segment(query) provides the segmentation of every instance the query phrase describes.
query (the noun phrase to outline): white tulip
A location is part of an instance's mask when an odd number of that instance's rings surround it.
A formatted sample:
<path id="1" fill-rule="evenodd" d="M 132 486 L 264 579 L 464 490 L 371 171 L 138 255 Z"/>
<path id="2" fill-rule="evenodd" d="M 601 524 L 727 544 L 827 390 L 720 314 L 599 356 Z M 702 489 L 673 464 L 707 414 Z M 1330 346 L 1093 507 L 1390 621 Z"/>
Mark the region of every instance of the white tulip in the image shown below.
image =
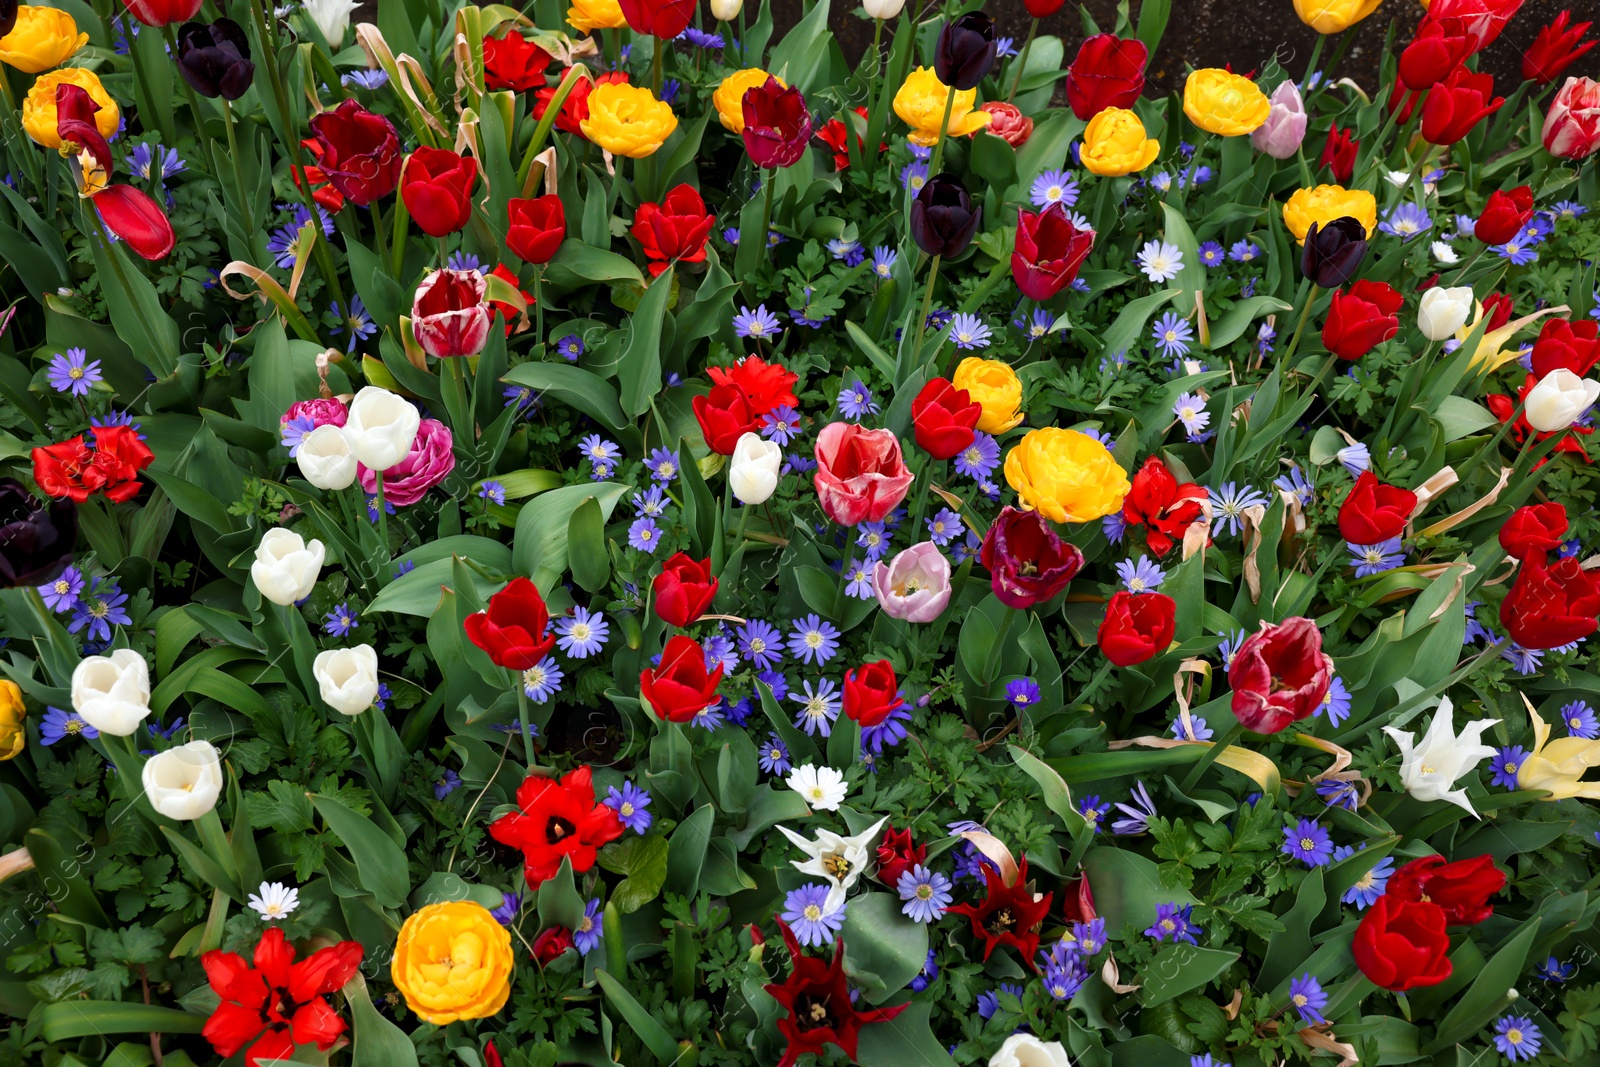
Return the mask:
<path id="1" fill-rule="evenodd" d="M 209 742 L 197 740 L 157 754 L 146 761 L 141 774 L 142 784 L 146 795 L 157 812 L 171 819 L 186 821 L 201 817 L 214 808 L 223 784 L 219 753 Z"/>
<path id="2" fill-rule="evenodd" d="M 1545 375 L 1529 392 L 1525 402 L 1524 415 L 1529 425 L 1539 432 L 1550 432 L 1567 429 L 1600 398 L 1600 382 L 1591 379 L 1581 378 L 1565 368 L 1558 368 Z"/>
<path id="3" fill-rule="evenodd" d="M 1033 1034 L 1016 1033 L 1011 1035 L 989 1061 L 989 1067 L 1071 1067 L 1071 1062 L 1066 1051 L 1060 1042 L 1044 1042 Z"/>
<path id="4" fill-rule="evenodd" d="M 842 904 L 846 893 L 866 870 L 874 855 L 872 843 L 887 820 L 887 815 L 860 834 L 848 837 L 826 829 L 818 829 L 816 839 L 808 839 L 780 825 L 776 828 L 809 857 L 804 861 L 792 861 L 792 865 L 801 872 L 823 878 L 830 886 L 830 912 Z"/>
<path id="5" fill-rule="evenodd" d="M 1470 286 L 1442 288 L 1436 286 L 1426 291 L 1421 298 L 1418 315 L 1418 325 L 1429 341 L 1439 341 L 1451 336 L 1465 323 L 1474 310 L 1475 302 L 1473 292 Z"/>
<path id="6" fill-rule="evenodd" d="M 251 577 L 264 597 L 275 604 L 289 606 L 309 596 L 319 576 L 325 557 L 324 545 L 314 538 L 308 543 L 298 534 L 281 526 L 268 531 L 263 537 L 251 566 Z"/>
<path id="7" fill-rule="evenodd" d="M 331 48 L 337 51 L 340 47 L 350 22 L 351 15 L 359 5 L 357 0 L 304 0 L 304 9 L 316 25 Z"/>
<path id="8" fill-rule="evenodd" d="M 1482 760 L 1495 755 L 1495 748 L 1481 743 L 1481 734 L 1499 719 L 1481 719 L 1470 722 L 1458 736 L 1453 729 L 1453 710 L 1451 701 L 1447 697 L 1442 700 L 1420 745 L 1415 744 L 1415 734 L 1387 726 L 1382 729 L 1397 743 L 1402 757 L 1400 776 L 1403 784 L 1412 797 L 1426 801 L 1448 801 L 1477 816 L 1464 790 L 1452 788 L 1456 780 L 1471 771 Z"/>
<path id="9" fill-rule="evenodd" d="M 341 428 L 330 424 L 324 424 L 303 437 L 296 455 L 296 459 L 301 475 L 319 489 L 341 491 L 354 483 L 357 475 L 357 460 L 351 450 L 349 441 Z"/>
<path id="10" fill-rule="evenodd" d="M 421 419 L 418 409 L 408 401 L 396 394 L 377 386 L 366 386 L 357 393 L 350 405 L 344 430 L 350 450 L 358 461 L 373 471 L 381 473 L 393 467 L 408 455 L 417 435 Z"/>
<path id="11" fill-rule="evenodd" d="M 753 432 L 748 432 L 740 436 L 730 460 L 728 476 L 732 493 L 745 505 L 759 505 L 770 498 L 778 483 L 783 456 L 779 446 Z"/>
<path id="12" fill-rule="evenodd" d="M 348 648 L 324 651 L 318 654 L 313 663 L 313 674 L 317 681 L 322 699 L 337 711 L 348 716 L 359 714 L 372 706 L 378 694 L 378 661 L 374 648 L 366 643 Z"/>
<path id="13" fill-rule="evenodd" d="M 881 21 L 895 18 L 900 14 L 905 4 L 905 0 L 864 0 L 863 6 L 870 17 Z"/>
<path id="14" fill-rule="evenodd" d="M 71 697 L 74 709 L 85 723 L 101 733 L 116 736 L 131 736 L 149 715 L 150 683 L 146 660 L 138 653 L 129 649 L 117 649 L 108 656 L 89 656 L 74 669 L 71 681 Z"/>
<path id="15" fill-rule="evenodd" d="M 710 7 L 713 17 L 719 21 L 729 22 L 737 18 L 743 6 L 743 0 L 711 0 Z"/>

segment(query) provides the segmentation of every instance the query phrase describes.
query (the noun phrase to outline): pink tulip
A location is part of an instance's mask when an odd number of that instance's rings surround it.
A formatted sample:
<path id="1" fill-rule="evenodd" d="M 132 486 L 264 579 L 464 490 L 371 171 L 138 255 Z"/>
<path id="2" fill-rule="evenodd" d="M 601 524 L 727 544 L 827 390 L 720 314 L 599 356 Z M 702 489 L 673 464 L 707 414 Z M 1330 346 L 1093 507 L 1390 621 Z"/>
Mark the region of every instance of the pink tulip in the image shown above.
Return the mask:
<path id="1" fill-rule="evenodd" d="M 936 545 L 930 541 L 917 544 L 897 554 L 890 563 L 877 562 L 874 569 L 873 586 L 878 601 L 884 612 L 893 618 L 919 624 L 934 622 L 947 606 L 951 596 L 951 569 L 948 561 Z"/>
<path id="2" fill-rule="evenodd" d="M 438 420 L 422 419 L 408 456 L 384 472 L 384 498 L 387 505 L 404 506 L 416 503 L 432 488 L 442 482 L 454 470 L 453 438 L 450 430 Z M 376 492 L 376 475 L 364 465 L 358 465 L 358 478 L 364 491 L 371 494 Z"/>
<path id="3" fill-rule="evenodd" d="M 815 448 L 817 466 L 814 481 L 823 512 L 833 521 L 843 526 L 882 521 L 906 496 L 914 478 L 903 460 L 899 441 L 889 429 L 865 429 L 857 424 L 837 422 L 825 427 L 819 434 Z"/>
<path id="4" fill-rule="evenodd" d="M 1576 161 L 1586 158 L 1600 149 L 1600 83 L 1590 78 L 1568 77 L 1552 102 L 1542 128 L 1542 140 L 1547 151 L 1559 158 Z"/>
<path id="5" fill-rule="evenodd" d="M 1251 134 L 1252 145 L 1258 150 L 1276 159 L 1286 159 L 1294 155 L 1301 145 L 1307 131 L 1308 117 L 1300 92 L 1293 81 L 1286 80 L 1278 86 L 1270 98 L 1271 109 L 1265 122 Z"/>

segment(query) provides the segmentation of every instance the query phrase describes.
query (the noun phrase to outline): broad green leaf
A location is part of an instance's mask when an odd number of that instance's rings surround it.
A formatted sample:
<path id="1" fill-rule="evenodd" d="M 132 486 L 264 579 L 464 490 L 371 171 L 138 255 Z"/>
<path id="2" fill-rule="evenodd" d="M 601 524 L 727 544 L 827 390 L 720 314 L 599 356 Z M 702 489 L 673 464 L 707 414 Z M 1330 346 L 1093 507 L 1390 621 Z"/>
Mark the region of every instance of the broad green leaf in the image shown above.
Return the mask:
<path id="1" fill-rule="evenodd" d="M 316 810 L 345 845 L 356 865 L 361 877 L 361 886 L 384 908 L 400 908 L 410 890 L 406 853 L 382 830 L 370 820 L 358 814 L 334 796 L 310 794 L 310 799 Z"/>
<path id="2" fill-rule="evenodd" d="M 602 517 L 607 521 L 616 503 L 629 488 L 615 481 L 567 486 L 542 494 L 523 506 L 517 518 L 512 555 L 512 567 L 516 572 L 529 575 L 542 592 L 547 594 L 567 571 L 569 525 L 572 514 L 584 501 L 592 498 L 597 501 Z"/>

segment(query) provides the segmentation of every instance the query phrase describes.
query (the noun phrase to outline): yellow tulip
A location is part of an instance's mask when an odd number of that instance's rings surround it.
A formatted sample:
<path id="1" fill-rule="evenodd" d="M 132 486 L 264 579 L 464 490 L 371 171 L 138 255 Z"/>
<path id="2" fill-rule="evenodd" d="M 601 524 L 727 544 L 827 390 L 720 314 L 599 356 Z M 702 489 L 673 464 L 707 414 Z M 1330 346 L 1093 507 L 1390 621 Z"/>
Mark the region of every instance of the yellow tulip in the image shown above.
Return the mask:
<path id="1" fill-rule="evenodd" d="M 11 32 L 0 39 L 0 61 L 23 72 L 36 74 L 58 66 L 78 52 L 90 40 L 87 33 L 79 32 L 74 19 L 68 12 L 50 7 L 24 5 L 17 8 L 17 21 Z"/>
<path id="2" fill-rule="evenodd" d="M 108 139 L 118 130 L 120 115 L 118 106 L 105 90 L 97 76 L 89 70 L 69 67 L 41 75 L 34 83 L 22 104 L 22 121 L 24 129 L 35 142 L 46 147 L 59 149 L 63 145 L 57 129 L 56 91 L 59 84 L 68 83 L 83 87 L 100 107 L 95 116 L 96 128 Z"/>
<path id="3" fill-rule="evenodd" d="M 1254 82 L 1247 78 L 1219 68 L 1207 68 L 1193 71 L 1186 81 L 1184 93 L 1184 113 L 1200 128 L 1222 136 L 1237 136 L 1251 133 L 1265 122 L 1271 111 L 1270 101 Z"/>
<path id="4" fill-rule="evenodd" d="M 656 99 L 648 88 L 626 84 L 601 84 L 594 87 L 587 100 L 589 115 L 580 125 L 585 136 L 608 152 L 635 159 L 647 157 L 656 152 L 676 128 L 678 122 L 669 105 Z"/>
<path id="5" fill-rule="evenodd" d="M 1532 753 L 1525 757 L 1517 773 L 1517 785 L 1522 790 L 1545 790 L 1551 794 L 1547 799 L 1556 800 L 1578 797 L 1600 800 L 1600 781 L 1583 781 L 1583 776 L 1590 768 L 1600 766 L 1600 741 L 1573 736 L 1550 740 L 1550 726 L 1538 715 L 1525 695 L 1523 699 L 1534 725 L 1535 743 Z"/>
<path id="6" fill-rule="evenodd" d="M 744 127 L 742 100 L 748 90 L 764 85 L 771 74 L 759 68 L 746 68 L 735 72 L 724 78 L 715 91 L 712 99 L 722 125 L 734 134 L 742 134 Z M 779 77 L 778 84 L 787 89 L 787 83 Z"/>
<path id="7" fill-rule="evenodd" d="M 404 923 L 398 935 L 390 975 L 412 1011 L 425 1021 L 442 1026 L 463 1019 L 485 1018 L 498 1012 L 508 1000 L 514 963 L 509 932 L 481 905 L 469 900 L 428 905 L 413 913 Z"/>
<path id="8" fill-rule="evenodd" d="M 1302 22 L 1324 35 L 1338 33 L 1367 18 L 1378 8 L 1382 0 L 1294 0 L 1294 7 Z"/>
<path id="9" fill-rule="evenodd" d="M 596 30 L 621 28 L 626 25 L 626 19 L 617 0 L 573 0 L 567 12 L 568 22 L 580 32 L 591 33 Z"/>
<path id="10" fill-rule="evenodd" d="M 966 356 L 959 364 L 952 379 L 953 387 L 968 391 L 972 401 L 981 405 L 982 412 L 977 423 L 977 428 L 992 435 L 1002 434 L 1019 424 L 1024 416 L 1021 407 L 1023 390 L 1020 379 L 1006 362 Z"/>
<path id="11" fill-rule="evenodd" d="M 1338 185 L 1324 184 L 1311 189 L 1303 188 L 1296 191 L 1284 205 L 1283 218 L 1285 224 L 1300 244 L 1304 243 L 1311 224 L 1316 221 L 1320 229 L 1335 219 L 1342 217 L 1353 217 L 1362 224 L 1369 238 L 1377 229 L 1377 209 L 1374 195 L 1364 190 L 1348 190 Z"/>
<path id="12" fill-rule="evenodd" d="M 1147 138 L 1141 119 L 1132 111 L 1118 108 L 1107 108 L 1094 115 L 1087 125 L 1080 150 L 1080 163 L 1094 174 L 1106 177 L 1117 177 L 1140 171 L 1154 161 L 1160 150 L 1159 141 Z"/>
<path id="13" fill-rule="evenodd" d="M 932 68 L 919 67 L 912 71 L 895 95 L 893 106 L 896 114 L 912 128 L 908 139 L 920 146 L 932 146 L 937 142 L 949 90 L 938 78 Z M 955 92 L 947 127 L 947 137 L 968 136 L 987 126 L 992 117 L 988 112 L 975 110 L 976 89 Z"/>
<path id="14" fill-rule="evenodd" d="M 0 680 L 0 761 L 10 760 L 22 752 L 26 744 L 26 732 L 23 725 L 25 714 L 21 690 L 17 684 L 8 680 Z"/>
<path id="15" fill-rule="evenodd" d="M 1561 307 L 1543 308 L 1530 315 L 1513 320 L 1498 328 L 1486 331 L 1469 365 L 1473 369 L 1487 368 L 1487 372 L 1493 372 L 1508 363 L 1520 358 L 1523 350 L 1522 346 L 1514 344 L 1507 346 L 1512 337 L 1524 327 L 1547 315 L 1560 313 Z M 1476 313 L 1471 322 L 1463 325 L 1456 333 L 1456 339 L 1464 344 L 1481 323 L 1485 313 L 1484 305 L 1480 300 L 1476 305 Z"/>
<path id="16" fill-rule="evenodd" d="M 1004 468 L 1008 484 L 1017 491 L 1024 507 L 1036 510 L 1055 523 L 1085 523 L 1120 510 L 1131 485 L 1124 470 L 1100 442 L 1081 432 L 1055 427 L 1046 427 L 1030 431 L 1006 457 Z"/>

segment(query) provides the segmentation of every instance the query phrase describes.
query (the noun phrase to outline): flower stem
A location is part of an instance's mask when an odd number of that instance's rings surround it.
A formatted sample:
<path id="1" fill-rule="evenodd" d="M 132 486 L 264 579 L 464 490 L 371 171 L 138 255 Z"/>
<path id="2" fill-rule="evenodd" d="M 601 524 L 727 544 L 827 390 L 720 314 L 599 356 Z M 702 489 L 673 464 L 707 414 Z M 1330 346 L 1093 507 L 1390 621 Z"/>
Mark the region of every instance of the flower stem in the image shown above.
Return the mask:
<path id="1" fill-rule="evenodd" d="M 1213 743 L 1195 763 L 1184 780 L 1181 788 L 1185 793 L 1196 784 L 1206 769 L 1221 755 L 1224 750 L 1238 740 L 1245 730 L 1242 725 L 1236 723 L 1219 741 Z"/>
<path id="2" fill-rule="evenodd" d="M 1313 283 L 1301 311 L 1296 328 L 1282 358 L 1281 364 L 1287 367 L 1294 354 L 1310 315 L 1311 309 L 1320 295 L 1321 287 Z"/>
<path id="3" fill-rule="evenodd" d="M 940 172 L 941 162 L 956 93 L 956 89 L 953 85 L 948 88 L 946 100 L 939 131 L 934 150 L 930 162 L 928 176 L 930 180 Z"/>
<path id="4" fill-rule="evenodd" d="M 1020 613 L 1019 609 L 1007 606 L 1000 625 L 988 652 L 981 682 L 986 692 L 994 680 L 1002 657 L 1005 639 L 1012 625 L 1014 618 Z"/>
<path id="5" fill-rule="evenodd" d="M 529 767 L 533 767 L 534 759 L 533 734 L 530 722 L 530 702 L 519 672 L 511 671 L 513 685 L 516 691 L 518 699 L 519 722 L 525 748 L 525 758 Z"/>
<path id="6" fill-rule="evenodd" d="M 912 355 L 913 359 L 919 359 L 927 320 L 930 312 L 933 292 L 938 274 L 941 256 L 936 254 L 931 259 L 921 314 L 916 327 L 915 344 Z"/>
<path id="7" fill-rule="evenodd" d="M 1007 98 L 1008 103 L 1013 101 L 1019 89 L 1022 78 L 1025 71 L 1030 50 L 1040 24 L 1040 18 L 1034 18 L 1016 65 L 1017 71 Z"/>
<path id="8" fill-rule="evenodd" d="M 1452 286 L 1459 285 L 1470 270 L 1487 251 L 1488 246 L 1479 240 L 1477 248 L 1448 284 Z"/>
<path id="9" fill-rule="evenodd" d="M 241 217 L 245 217 L 249 211 L 248 197 L 242 171 L 235 130 L 235 121 L 230 101 L 224 96 L 222 100 L 230 161 L 239 198 Z"/>

